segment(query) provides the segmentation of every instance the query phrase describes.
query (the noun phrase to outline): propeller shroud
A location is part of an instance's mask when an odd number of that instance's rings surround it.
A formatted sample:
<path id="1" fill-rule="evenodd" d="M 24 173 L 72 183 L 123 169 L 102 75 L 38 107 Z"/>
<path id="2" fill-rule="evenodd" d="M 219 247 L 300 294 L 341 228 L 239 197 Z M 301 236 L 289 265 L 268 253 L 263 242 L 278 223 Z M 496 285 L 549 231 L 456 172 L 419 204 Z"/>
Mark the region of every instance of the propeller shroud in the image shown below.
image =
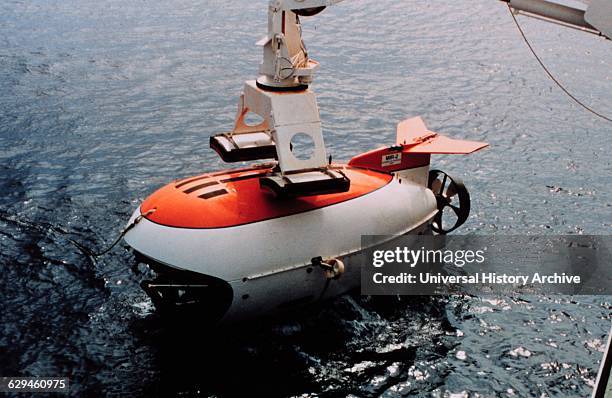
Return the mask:
<path id="1" fill-rule="evenodd" d="M 456 177 L 452 177 L 443 171 L 437 170 L 432 170 L 429 172 L 428 187 L 434 194 L 437 202 L 438 212 L 434 217 L 432 225 L 432 230 L 437 233 L 443 235 L 450 233 L 465 223 L 469 216 L 470 212 L 470 195 L 462 180 Z M 449 226 L 444 224 L 443 219 L 452 216 L 456 217 L 456 221 Z"/>

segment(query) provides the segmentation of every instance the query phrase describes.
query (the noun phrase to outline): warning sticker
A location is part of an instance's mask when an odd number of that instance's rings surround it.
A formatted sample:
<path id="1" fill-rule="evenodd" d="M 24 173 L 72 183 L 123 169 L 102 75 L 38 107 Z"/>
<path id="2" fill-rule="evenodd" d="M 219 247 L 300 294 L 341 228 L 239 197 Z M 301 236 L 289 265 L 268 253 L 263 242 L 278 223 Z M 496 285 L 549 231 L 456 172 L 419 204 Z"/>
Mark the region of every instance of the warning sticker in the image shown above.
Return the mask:
<path id="1" fill-rule="evenodd" d="M 401 164 L 402 154 L 402 152 L 396 152 L 398 153 L 394 153 L 383 155 L 382 157 L 381 166 L 383 167 Z"/>

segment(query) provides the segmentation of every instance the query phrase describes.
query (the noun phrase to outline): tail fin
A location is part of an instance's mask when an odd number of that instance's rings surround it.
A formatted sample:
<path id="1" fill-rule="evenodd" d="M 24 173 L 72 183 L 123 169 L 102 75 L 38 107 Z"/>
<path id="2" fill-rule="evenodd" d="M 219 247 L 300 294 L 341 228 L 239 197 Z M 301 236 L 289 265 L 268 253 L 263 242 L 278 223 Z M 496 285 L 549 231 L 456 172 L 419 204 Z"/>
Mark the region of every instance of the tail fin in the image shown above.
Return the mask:
<path id="1" fill-rule="evenodd" d="M 489 145 L 486 143 L 463 140 L 452 139 L 441 135 L 435 132 L 428 130 L 424 122 L 421 117 L 414 117 L 400 122 L 397 126 L 397 133 L 396 144 L 404 146 L 403 152 L 429 154 L 470 154 Z"/>
<path id="2" fill-rule="evenodd" d="M 433 133 L 427 129 L 426 125 L 421 117 L 412 117 L 414 118 L 407 119 L 397 124 L 396 144 L 399 145 L 407 144 L 422 136 Z"/>
<path id="3" fill-rule="evenodd" d="M 489 145 L 486 143 L 453 139 L 440 135 L 432 131 L 428 130 L 423 120 L 419 116 L 400 122 L 397 127 L 396 145 L 373 150 L 356 156 L 351 160 L 348 165 L 387 172 L 392 172 L 426 166 L 430 163 L 430 154 L 470 154 Z"/>

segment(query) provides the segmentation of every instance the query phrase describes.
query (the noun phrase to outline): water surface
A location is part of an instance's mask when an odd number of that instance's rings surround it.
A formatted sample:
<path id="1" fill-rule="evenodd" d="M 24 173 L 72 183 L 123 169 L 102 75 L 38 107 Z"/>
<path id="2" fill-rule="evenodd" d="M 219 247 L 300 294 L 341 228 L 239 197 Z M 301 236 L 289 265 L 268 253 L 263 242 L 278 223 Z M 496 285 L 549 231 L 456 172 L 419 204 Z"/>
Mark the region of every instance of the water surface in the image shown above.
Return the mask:
<path id="1" fill-rule="evenodd" d="M 611 297 L 478 297 L 378 299 L 347 295 L 323 307 L 251 330 L 207 335 L 188 325 L 171 325 L 158 318 L 138 283 L 143 276 L 130 270 L 136 261 L 123 244 L 95 263 L 76 248 L 72 240 L 97 249 L 111 242 L 141 200 L 169 180 L 225 167 L 208 145 L 208 137 L 231 127 L 243 81 L 255 77 L 261 51 L 253 44 L 266 32 L 266 1 L 148 1 L 4 1 L 0 6 L 0 297 L 3 310 L 0 325 L 0 375 L 70 375 L 73 396 L 92 394 L 242 396 L 264 391 L 270 396 L 468 396 L 589 396 L 610 324 Z M 578 108 L 547 79 L 522 42 L 503 3 L 483 0 L 466 2 L 430 1 L 380 2 L 351 0 L 303 22 L 309 53 L 323 65 L 313 88 L 318 92 L 327 145 L 336 160 L 348 160 L 353 155 L 393 141 L 398 120 L 421 114 L 432 130 L 491 143 L 491 148 L 474 155 L 437 157 L 433 165 L 464 178 L 472 194 L 473 215 L 460 232 L 483 234 L 609 234 L 612 223 L 611 125 Z M 612 44 L 592 36 L 520 18 L 528 35 L 547 65 L 572 92 L 599 111 L 612 114 Z"/>

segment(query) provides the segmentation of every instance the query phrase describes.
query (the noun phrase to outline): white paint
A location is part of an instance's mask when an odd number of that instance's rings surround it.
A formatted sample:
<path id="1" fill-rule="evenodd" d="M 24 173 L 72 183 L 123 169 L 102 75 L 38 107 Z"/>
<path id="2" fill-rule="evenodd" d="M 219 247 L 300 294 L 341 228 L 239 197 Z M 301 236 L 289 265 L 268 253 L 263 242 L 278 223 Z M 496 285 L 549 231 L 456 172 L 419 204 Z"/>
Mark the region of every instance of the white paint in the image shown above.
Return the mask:
<path id="1" fill-rule="evenodd" d="M 217 277 L 229 282 L 233 292 L 233 302 L 221 321 L 225 323 L 253 318 L 260 315 L 286 309 L 286 305 L 304 304 L 339 295 L 360 286 L 363 258 L 360 251 L 362 234 L 399 236 L 408 233 L 422 233 L 427 231 L 430 222 L 437 211 L 435 198 L 432 192 L 424 187 L 393 179 L 389 184 L 364 196 L 341 203 L 299 214 L 234 227 L 211 229 L 185 229 L 162 226 L 144 219 L 126 235 L 125 239 L 128 244 L 141 253 L 171 267 L 193 271 Z M 337 258 L 345 263 L 345 271 L 338 280 L 327 280 L 322 269 L 311 266 L 311 259 L 321 255 L 324 259 Z M 129 222 L 141 213 L 137 209 Z"/>
<path id="2" fill-rule="evenodd" d="M 382 155 L 381 163 L 381 167 L 385 167 L 395 165 L 401 164 L 402 158 L 402 152 L 399 152 L 395 153 Z"/>
<path id="3" fill-rule="evenodd" d="M 191 229 L 167 227 L 144 219 L 124 237 L 126 242 L 141 253 L 158 261 L 175 267 L 217 277 L 227 281 L 237 280 L 254 275 L 272 272 L 285 266 L 303 266 L 316 256 L 333 257 L 358 251 L 361 246 L 361 235 L 399 235 L 408 232 L 433 216 L 437 210 L 434 194 L 426 188 L 412 184 L 400 183 L 395 178 L 387 185 L 371 193 L 345 202 L 298 214 L 234 227 L 207 229 Z M 132 215 L 132 220 L 139 214 L 138 210 Z"/>
<path id="4" fill-rule="evenodd" d="M 402 170 L 395 172 L 396 176 L 404 182 L 412 183 L 426 188 L 428 184 L 429 166 L 424 166 L 422 167 Z"/>
<path id="5" fill-rule="evenodd" d="M 603 34 L 612 40 L 612 1 L 608 0 L 593 0 L 586 11 L 585 20 Z"/>
<path id="6" fill-rule="evenodd" d="M 280 169 L 284 172 L 315 168 L 321 168 L 327 166 L 327 157 L 322 132 L 319 111 L 315 95 L 309 90 L 294 93 L 288 92 L 281 93 L 262 90 L 256 86 L 255 81 L 246 81 L 244 88 L 244 107 L 263 117 L 268 126 L 270 126 L 272 139 L 276 146 Z M 314 143 L 314 150 L 310 159 L 302 160 L 295 157 L 290 148 L 291 138 L 300 133 L 308 135 Z"/>

